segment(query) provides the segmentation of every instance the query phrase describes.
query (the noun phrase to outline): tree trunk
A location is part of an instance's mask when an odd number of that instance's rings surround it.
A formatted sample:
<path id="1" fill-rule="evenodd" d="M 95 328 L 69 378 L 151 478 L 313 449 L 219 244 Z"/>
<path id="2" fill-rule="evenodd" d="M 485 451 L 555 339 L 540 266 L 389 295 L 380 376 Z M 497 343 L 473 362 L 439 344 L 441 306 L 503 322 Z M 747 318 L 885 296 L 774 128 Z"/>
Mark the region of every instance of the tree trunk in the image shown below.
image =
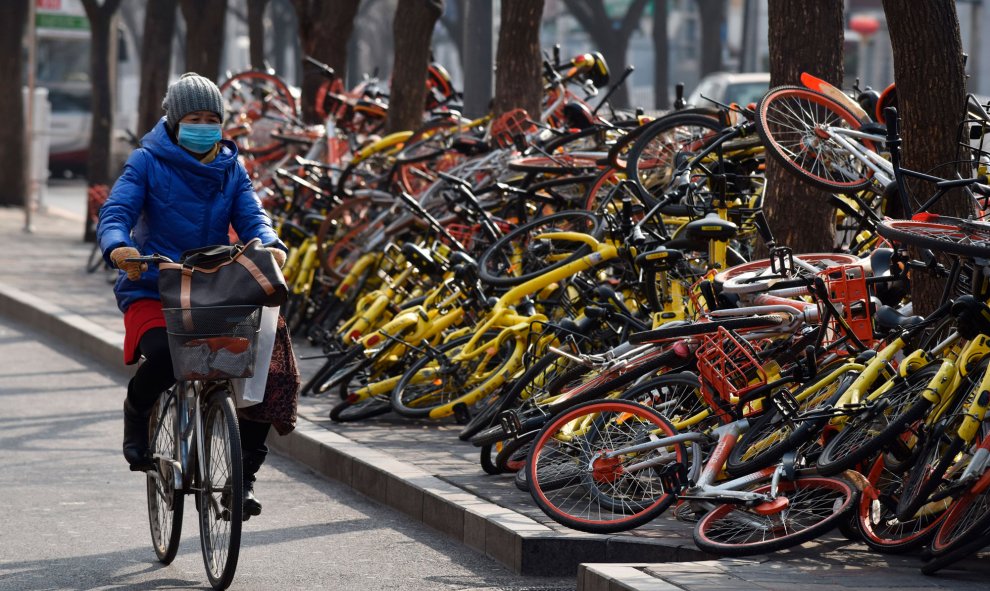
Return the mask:
<path id="1" fill-rule="evenodd" d="M 303 57 L 308 56 L 327 64 L 334 69 L 338 79 L 346 80 L 347 58 L 348 43 L 353 32 L 355 20 L 361 0 L 293 0 L 298 20 Z M 303 60 L 302 65 L 302 98 L 303 120 L 308 123 L 321 123 L 315 104 L 316 92 L 327 79 Z"/>
<path id="2" fill-rule="evenodd" d="M 90 62 L 91 98 L 91 133 L 87 167 L 87 177 L 89 186 L 109 185 L 111 181 L 110 160 L 112 141 L 114 105 L 114 95 L 112 84 L 115 78 L 112 74 L 115 64 L 117 35 L 115 16 L 121 0 L 105 0 L 101 7 L 95 0 L 83 0 L 90 26 L 91 44 Z M 95 228 L 87 220 L 84 231 L 84 241 L 89 242 L 95 241 Z"/>
<path id="3" fill-rule="evenodd" d="M 516 108 L 525 109 L 535 121 L 540 116 L 543 90 L 542 61 L 539 38 L 539 33 L 544 4 L 543 0 L 501 0 L 501 19 L 496 56 L 494 111 L 496 116 Z"/>
<path id="4" fill-rule="evenodd" d="M 918 3 L 907 0 L 882 0 L 893 51 L 899 117 L 903 142 L 902 165 L 908 169 L 924 172 L 937 168 L 933 174 L 948 177 L 955 171 L 955 166 L 938 166 L 959 159 L 957 131 L 965 111 L 965 75 L 959 24 L 955 4 L 950 0 L 930 0 Z M 912 277 L 912 299 L 916 313 L 925 314 L 935 308 L 941 295 L 941 282 L 933 279 L 927 273 L 914 273 Z M 943 214 L 964 217 L 971 215 L 971 206 L 960 192 L 953 192 L 945 196 L 932 210 Z M 935 190 L 932 185 L 908 185 L 918 193 L 911 195 L 913 209 L 924 202 Z M 932 76 L 937 72 L 937 84 Z"/>
<path id="5" fill-rule="evenodd" d="M 269 0 L 247 0 L 247 18 L 249 34 L 249 45 L 250 61 L 252 68 L 260 70 L 265 69 L 265 37 L 264 16 L 265 10 Z"/>
<path id="6" fill-rule="evenodd" d="M 493 94 L 493 35 L 494 19 L 493 0 L 472 0 L 461 4 L 464 22 L 461 28 L 463 34 L 462 47 L 464 110 L 466 116 L 474 118 L 483 116 L 491 110 Z"/>
<path id="7" fill-rule="evenodd" d="M 179 0 L 186 25 L 186 71 L 194 72 L 216 82 L 221 75 L 220 68 L 224 43 L 224 34 L 227 5 L 227 0 Z"/>
<path id="8" fill-rule="evenodd" d="M 654 109 L 666 109 L 670 108 L 669 91 L 669 44 L 667 28 L 668 24 L 667 2 L 654 1 L 653 8 L 653 27 L 652 36 L 654 48 Z"/>
<path id="9" fill-rule="evenodd" d="M 171 64 L 172 44 L 176 19 L 177 0 L 149 0 L 146 9 L 141 53 L 138 128 L 135 132 L 139 137 L 150 131 L 163 115 L 161 104 L 166 93 Z"/>
<path id="10" fill-rule="evenodd" d="M 622 18 L 614 18 L 608 15 L 604 0 L 564 0 L 565 5 L 582 27 L 591 37 L 594 45 L 600 49 L 609 67 L 613 78 L 621 75 L 627 65 L 628 45 L 633 34 L 639 26 L 640 20 L 647 4 L 647 0 L 632 0 Z M 625 82 L 611 97 L 612 104 L 619 107 L 629 106 L 629 91 Z"/>
<path id="11" fill-rule="evenodd" d="M 395 48 L 386 131 L 391 132 L 415 129 L 421 126 L 426 97 L 426 79 L 433 28 L 443 11 L 443 0 L 399 0 L 393 25 Z"/>
<path id="12" fill-rule="evenodd" d="M 794 2 L 790 0 L 769 0 L 768 11 L 771 87 L 799 84 L 801 71 L 812 73 L 835 85 L 840 85 L 843 77 L 843 0 L 817 0 L 813 2 Z M 832 251 L 834 247 L 834 210 L 828 203 L 828 194 L 811 187 L 791 174 L 773 159 L 767 158 L 764 208 L 778 244 L 791 247 L 796 253 Z M 815 35 L 806 35 L 808 23 L 815 23 Z"/>
<path id="13" fill-rule="evenodd" d="M 701 76 L 723 69 L 722 56 L 723 42 L 722 35 L 726 19 L 726 0 L 697 0 L 698 9 L 700 17 L 701 69 Z M 816 22 L 809 17 L 800 28 L 794 29 L 792 33 L 797 34 L 801 31 L 807 31 L 807 24 Z M 817 0 L 817 2 L 802 2 L 794 3 L 802 6 L 823 1 Z M 818 8 L 814 6 L 809 6 L 808 11 L 813 12 Z"/>
<path id="14" fill-rule="evenodd" d="M 22 40 L 26 27 L 30 4 L 33 0 L 16 0 L 8 4 L 4 18 L 0 19 L 0 79 L 17 82 L 8 86 L 6 92 L 0 92 L 0 119 L 5 123 L 0 128 L 0 206 L 17 206 L 23 204 L 28 190 L 26 129 L 23 100 L 20 81 L 24 79 L 24 65 Z"/>

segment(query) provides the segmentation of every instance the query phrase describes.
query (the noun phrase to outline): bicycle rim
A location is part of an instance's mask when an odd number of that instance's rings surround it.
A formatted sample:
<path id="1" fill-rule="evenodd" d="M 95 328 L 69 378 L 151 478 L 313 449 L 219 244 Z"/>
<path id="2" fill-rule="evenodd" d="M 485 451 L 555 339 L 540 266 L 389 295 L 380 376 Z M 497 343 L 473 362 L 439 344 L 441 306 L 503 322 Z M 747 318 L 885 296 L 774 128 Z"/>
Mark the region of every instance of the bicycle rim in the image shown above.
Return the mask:
<path id="1" fill-rule="evenodd" d="M 210 394 L 203 418 L 203 439 L 201 443 L 204 461 L 200 486 L 200 508 L 199 517 L 201 548 L 208 578 L 214 589 L 226 589 L 233 580 L 239 555 L 243 511 L 243 488 L 242 459 L 238 424 L 233 403 L 230 397 L 225 391 Z"/>
<path id="2" fill-rule="evenodd" d="M 175 435 L 178 431 L 178 421 L 176 400 L 175 396 L 168 394 L 160 397 L 153 410 L 149 431 L 152 437 L 151 446 L 153 456 L 156 460 L 157 471 L 146 474 L 147 484 L 148 510 L 153 548 L 160 562 L 167 565 L 173 561 L 178 550 L 181 533 L 184 502 L 183 492 L 174 488 L 174 469 L 170 461 L 177 459 L 178 446 Z M 164 401 L 166 408 L 162 410 L 161 405 Z"/>
<path id="3" fill-rule="evenodd" d="M 607 400 L 582 404 L 561 415 L 543 428 L 533 445 L 526 467 L 531 495 L 543 511 L 554 520 L 574 529 L 595 533 L 607 533 L 627 530 L 646 523 L 664 511 L 674 501 L 676 492 L 664 474 L 664 467 L 685 465 L 687 454 L 683 445 L 677 444 L 660 449 L 608 457 L 606 453 L 649 439 L 652 434 L 663 437 L 675 434 L 675 430 L 660 414 L 646 406 L 627 401 Z M 625 468 L 649 460 L 660 462 L 655 466 L 629 472 Z"/>
<path id="4" fill-rule="evenodd" d="M 886 553 L 901 553 L 909 551 L 925 543 L 936 530 L 945 514 L 944 508 L 932 507 L 926 512 L 910 520 L 902 521 L 897 518 L 895 509 L 905 474 L 892 471 L 887 465 L 885 454 L 881 454 L 874 462 L 867 474 L 869 485 L 863 490 L 858 504 L 857 523 L 865 543 L 873 549 Z"/>
<path id="5" fill-rule="evenodd" d="M 852 511 L 855 492 L 851 485 L 840 479 L 816 477 L 804 477 L 789 481 L 781 481 L 778 485 L 777 498 L 787 497 L 786 507 L 776 512 L 764 515 L 738 505 L 724 504 L 717 507 L 701 518 L 696 527 L 694 537 L 699 548 L 723 556 L 742 556 L 766 552 L 771 552 L 801 544 L 831 530 Z M 770 493 L 770 484 L 753 489 L 759 493 Z"/>
<path id="6" fill-rule="evenodd" d="M 942 217 L 937 223 L 907 220 L 888 220 L 878 225 L 877 230 L 880 235 L 894 242 L 961 256 L 982 257 L 990 257 L 990 224 L 958 220 L 952 221 Z"/>

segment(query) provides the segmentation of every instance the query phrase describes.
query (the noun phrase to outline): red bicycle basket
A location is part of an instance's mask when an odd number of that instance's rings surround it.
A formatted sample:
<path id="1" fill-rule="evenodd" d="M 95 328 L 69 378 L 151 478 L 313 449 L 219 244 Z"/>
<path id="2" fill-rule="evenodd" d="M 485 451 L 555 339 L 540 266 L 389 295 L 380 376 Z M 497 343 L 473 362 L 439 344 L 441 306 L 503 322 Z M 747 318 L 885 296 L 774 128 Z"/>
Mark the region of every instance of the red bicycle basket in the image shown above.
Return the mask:
<path id="1" fill-rule="evenodd" d="M 703 384 L 715 392 L 723 402 L 733 404 L 741 394 L 767 383 L 767 375 L 757 358 L 761 348 L 760 343 L 743 340 L 723 327 L 719 327 L 717 332 L 702 336 L 702 342 L 696 353 L 698 371 L 703 380 Z"/>
<path id="2" fill-rule="evenodd" d="M 843 319 L 858 339 L 868 346 L 872 346 L 875 342 L 870 304 L 870 294 L 866 282 L 866 274 L 862 266 L 853 264 L 827 268 L 818 274 L 826 284 L 829 300 L 839 311 Z M 838 318 L 831 318 L 825 328 L 826 334 L 823 344 L 833 344 L 845 334 Z M 819 301 L 819 312 L 824 317 L 825 305 Z"/>
<path id="3" fill-rule="evenodd" d="M 492 140 L 499 148 L 507 148 L 513 146 L 516 137 L 524 137 L 537 131 L 537 127 L 530 121 L 527 111 L 517 108 L 503 114 L 494 120 L 491 125 L 490 134 Z"/>

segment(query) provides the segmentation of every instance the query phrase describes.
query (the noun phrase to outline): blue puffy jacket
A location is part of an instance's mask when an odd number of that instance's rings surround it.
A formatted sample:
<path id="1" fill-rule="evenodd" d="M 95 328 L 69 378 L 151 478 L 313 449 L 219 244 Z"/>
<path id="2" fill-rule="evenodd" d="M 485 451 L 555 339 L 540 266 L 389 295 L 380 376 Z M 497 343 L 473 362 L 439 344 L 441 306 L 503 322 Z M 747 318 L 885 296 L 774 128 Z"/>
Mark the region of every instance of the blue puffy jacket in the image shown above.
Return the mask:
<path id="1" fill-rule="evenodd" d="M 231 224 L 243 243 L 258 237 L 267 246 L 285 248 L 273 230 L 271 222 L 254 193 L 246 170 L 237 160 L 237 147 L 230 141 L 223 141 L 221 149 L 212 162 L 204 164 L 175 143 L 169 136 L 163 118 L 141 141 L 141 147 L 132 153 L 100 212 L 97 236 L 105 260 L 110 263 L 109 255 L 116 247 L 133 246 L 143 254 L 161 254 L 177 261 L 182 252 L 190 249 L 229 243 L 228 229 Z M 146 298 L 160 299 L 157 285 L 158 271 L 151 267 L 138 281 L 129 281 L 121 271 L 114 288 L 118 306 L 123 312 L 136 300 Z"/>

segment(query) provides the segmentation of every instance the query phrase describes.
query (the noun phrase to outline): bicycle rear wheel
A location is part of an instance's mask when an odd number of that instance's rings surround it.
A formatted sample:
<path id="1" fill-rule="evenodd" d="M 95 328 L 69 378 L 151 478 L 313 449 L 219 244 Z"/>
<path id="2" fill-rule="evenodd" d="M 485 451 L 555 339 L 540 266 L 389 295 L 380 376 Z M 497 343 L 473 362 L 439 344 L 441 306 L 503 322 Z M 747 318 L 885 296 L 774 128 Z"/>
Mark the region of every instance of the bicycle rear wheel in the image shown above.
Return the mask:
<path id="1" fill-rule="evenodd" d="M 720 556 L 743 556 L 776 551 L 806 542 L 833 529 L 854 509 L 856 490 L 844 480 L 835 478 L 811 477 L 799 477 L 792 481 L 779 481 L 775 502 L 784 499 L 778 507 L 750 508 L 734 504 L 719 505 L 699 520 L 693 538 L 700 549 Z M 760 493 L 770 493 L 771 485 L 767 484 L 751 490 Z"/>
<path id="2" fill-rule="evenodd" d="M 903 220 L 888 220 L 877 225 L 877 230 L 879 234 L 890 241 L 960 256 L 984 258 L 990 257 L 990 224 L 940 216 L 934 222 Z"/>
<path id="3" fill-rule="evenodd" d="M 203 464 L 201 468 L 202 479 L 199 489 L 199 520 L 201 547 L 208 578 L 214 589 L 226 589 L 232 582 L 238 562 L 243 512 L 243 490 L 242 457 L 238 423 L 232 398 L 226 390 L 213 391 L 207 398 L 203 415 L 202 450 Z"/>
<path id="4" fill-rule="evenodd" d="M 757 131 L 770 155 L 800 179 L 822 190 L 844 193 L 854 193 L 864 188 L 870 183 L 871 171 L 830 135 L 827 129 L 836 128 L 855 130 L 861 127 L 859 120 L 845 108 L 826 96 L 804 88 L 786 86 L 773 89 L 764 96 L 757 108 Z M 877 151 L 870 140 L 853 140 L 858 141 L 868 150 Z"/>
<path id="5" fill-rule="evenodd" d="M 179 420 L 175 395 L 169 393 L 160 396 L 151 415 L 149 430 L 151 439 L 150 444 L 157 470 L 146 472 L 147 484 L 148 510 L 153 547 L 160 562 L 170 564 L 174 559 L 178 550 L 181 533 L 184 502 L 184 496 L 181 490 L 175 490 L 175 474 L 173 461 L 178 459 L 178 441 L 175 434 L 179 432 Z"/>

